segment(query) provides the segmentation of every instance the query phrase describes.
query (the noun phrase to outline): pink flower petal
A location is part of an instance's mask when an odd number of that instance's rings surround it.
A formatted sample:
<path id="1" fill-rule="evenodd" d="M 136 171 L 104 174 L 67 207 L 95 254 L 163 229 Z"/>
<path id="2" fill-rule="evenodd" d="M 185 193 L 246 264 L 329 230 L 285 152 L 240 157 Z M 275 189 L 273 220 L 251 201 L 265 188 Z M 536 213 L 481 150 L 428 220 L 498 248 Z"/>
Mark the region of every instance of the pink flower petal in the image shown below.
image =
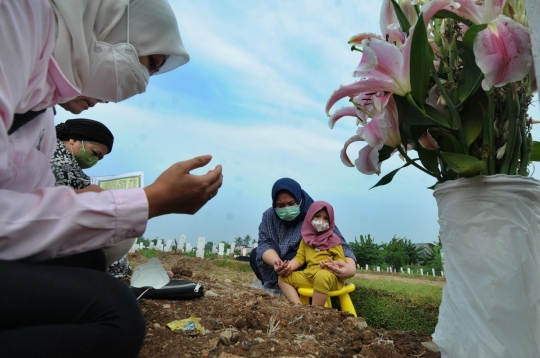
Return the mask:
<path id="1" fill-rule="evenodd" d="M 401 137 L 399 129 L 399 118 L 396 104 L 393 96 L 390 96 L 387 104 L 385 108 L 384 118 L 386 123 L 387 138 L 384 144 L 391 147 L 396 147 L 401 144 Z"/>
<path id="2" fill-rule="evenodd" d="M 430 89 L 427 100 L 426 102 L 439 111 L 442 115 L 446 115 L 442 98 L 437 85 L 435 85 Z M 445 80 L 441 80 L 442 83 L 446 82 Z"/>
<path id="3" fill-rule="evenodd" d="M 347 106 L 349 107 L 342 107 L 333 113 L 328 122 L 330 128 L 333 129 L 334 126 L 337 121 L 341 118 L 345 116 L 351 116 L 356 117 L 356 107 L 352 106 Z"/>
<path id="4" fill-rule="evenodd" d="M 377 34 L 373 33 L 361 33 L 351 37 L 348 42 L 349 44 L 354 45 L 362 46 L 362 41 L 365 39 L 376 38 L 382 40 L 383 40 L 383 37 Z"/>
<path id="5" fill-rule="evenodd" d="M 381 163 L 379 163 L 378 158 L 378 152 L 382 145 L 378 147 L 372 147 L 366 144 L 359 152 L 359 157 L 355 161 L 355 165 L 358 170 L 362 173 L 367 175 L 376 174 L 380 174 Z"/>
<path id="6" fill-rule="evenodd" d="M 486 29 L 478 33 L 475 39 L 473 48 L 477 64 L 486 78 L 482 81 L 482 86 L 484 90 L 489 90 L 492 86 L 501 87 L 510 82 L 518 81 L 522 79 L 529 73 L 532 62 L 531 45 L 528 31 L 519 23 L 505 16 L 501 16 L 490 23 Z"/>
<path id="7" fill-rule="evenodd" d="M 405 37 L 402 31 L 403 29 L 400 30 L 399 22 L 395 13 L 393 5 L 391 0 L 384 0 L 381 8 L 380 19 L 379 24 L 380 22 L 381 34 L 383 35 L 383 39 L 390 43 L 399 42 L 400 44 L 405 41 Z"/>
<path id="8" fill-rule="evenodd" d="M 418 139 L 419 144 L 424 148 L 428 150 L 436 150 L 440 149 L 436 141 L 431 135 L 429 129 Z"/>
<path id="9" fill-rule="evenodd" d="M 388 136 L 387 132 L 385 118 L 384 120 L 383 114 L 378 113 L 366 126 L 358 128 L 357 133 L 360 136 L 366 141 L 368 145 L 375 147 L 376 146 L 381 146 L 385 143 Z"/>
<path id="10" fill-rule="evenodd" d="M 359 141 L 363 141 L 363 138 L 358 135 L 355 135 L 345 142 L 343 149 L 341 150 L 340 157 L 343 164 L 350 167 L 354 167 L 354 165 L 350 160 L 346 152 L 349 145 L 354 142 Z"/>

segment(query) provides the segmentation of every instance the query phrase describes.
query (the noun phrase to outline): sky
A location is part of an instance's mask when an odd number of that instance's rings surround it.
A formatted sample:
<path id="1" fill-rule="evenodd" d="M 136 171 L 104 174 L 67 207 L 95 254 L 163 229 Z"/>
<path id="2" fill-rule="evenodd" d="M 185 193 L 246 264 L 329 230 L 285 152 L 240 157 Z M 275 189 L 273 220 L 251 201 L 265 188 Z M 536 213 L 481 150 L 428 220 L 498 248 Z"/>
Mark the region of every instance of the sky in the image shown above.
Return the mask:
<path id="1" fill-rule="evenodd" d="M 369 190 L 382 176 L 404 164 L 396 155 L 383 163 L 381 176 L 364 174 L 342 164 L 339 155 L 345 141 L 357 132 L 354 118 L 344 117 L 330 130 L 324 108 L 331 93 L 341 85 L 353 82 L 352 73 L 360 61 L 361 53 L 351 51 L 347 41 L 352 35 L 363 32 L 380 33 L 378 22 L 381 0 L 316 0 L 302 1 L 270 0 L 249 1 L 245 0 L 170 0 L 177 18 L 183 42 L 191 58 L 189 63 L 169 73 L 152 76 L 146 92 L 120 103 L 99 104 L 77 116 L 57 107 L 56 124 L 71 118 L 90 118 L 103 122 L 116 137 L 113 152 L 85 173 L 91 176 L 113 175 L 143 170 L 145 185 L 149 185 L 173 163 L 209 153 L 214 157 L 207 167 L 192 172 L 200 175 L 219 164 L 223 166 L 224 182 L 217 195 L 194 215 L 168 215 L 151 219 L 143 236 L 147 238 L 178 239 L 181 234 L 187 234 L 187 241 L 196 246 L 198 236 L 204 236 L 207 242 L 233 241 L 237 236 L 257 238 L 262 213 L 271 206 L 271 189 L 274 182 L 283 177 L 294 178 L 313 199 L 327 201 L 334 207 L 336 224 L 348 242 L 368 233 L 379 243 L 388 241 L 393 237 L 407 238 L 417 243 L 434 242 L 438 238 L 437 208 L 432 190 L 426 189 L 434 184 L 435 180 L 411 166 L 400 171 L 389 185 Z M 349 146 L 348 153 L 352 161 L 365 143 L 357 142 Z M 533 131 L 533 137 L 540 138 L 539 128 Z M 531 113 L 538 118 L 538 106 Z M 335 110 L 346 103 L 337 103 Z M 540 172 L 533 177 L 540 178 Z"/>

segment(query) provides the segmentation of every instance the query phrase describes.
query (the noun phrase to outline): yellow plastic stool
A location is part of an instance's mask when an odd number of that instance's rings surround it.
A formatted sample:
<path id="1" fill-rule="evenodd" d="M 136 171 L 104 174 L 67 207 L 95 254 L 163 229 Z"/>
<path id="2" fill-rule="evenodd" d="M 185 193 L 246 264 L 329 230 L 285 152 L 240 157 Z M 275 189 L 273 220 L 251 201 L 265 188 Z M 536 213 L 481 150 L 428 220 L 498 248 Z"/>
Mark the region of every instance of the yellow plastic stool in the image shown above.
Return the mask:
<path id="1" fill-rule="evenodd" d="M 339 296 L 340 303 L 342 311 L 350 312 L 355 318 L 357 315 L 351 299 L 350 298 L 349 293 L 355 291 L 355 285 L 352 283 L 346 283 L 344 287 L 339 290 L 329 292 L 327 301 L 324 306 L 330 308 L 332 307 L 330 297 Z M 309 298 L 313 296 L 313 288 L 298 288 L 298 293 L 299 293 L 302 304 L 309 304 Z"/>

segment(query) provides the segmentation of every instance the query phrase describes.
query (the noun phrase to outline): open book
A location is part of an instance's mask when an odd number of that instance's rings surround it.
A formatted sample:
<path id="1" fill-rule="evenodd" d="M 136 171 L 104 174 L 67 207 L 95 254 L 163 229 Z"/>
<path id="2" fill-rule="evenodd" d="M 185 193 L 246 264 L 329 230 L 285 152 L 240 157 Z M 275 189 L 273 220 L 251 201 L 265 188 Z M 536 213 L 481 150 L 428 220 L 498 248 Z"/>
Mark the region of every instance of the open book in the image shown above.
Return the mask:
<path id="1" fill-rule="evenodd" d="M 115 189 L 138 188 L 142 188 L 144 185 L 144 172 L 132 172 L 118 175 L 106 176 L 91 177 L 91 184 L 96 184 L 101 188 L 106 190 Z"/>

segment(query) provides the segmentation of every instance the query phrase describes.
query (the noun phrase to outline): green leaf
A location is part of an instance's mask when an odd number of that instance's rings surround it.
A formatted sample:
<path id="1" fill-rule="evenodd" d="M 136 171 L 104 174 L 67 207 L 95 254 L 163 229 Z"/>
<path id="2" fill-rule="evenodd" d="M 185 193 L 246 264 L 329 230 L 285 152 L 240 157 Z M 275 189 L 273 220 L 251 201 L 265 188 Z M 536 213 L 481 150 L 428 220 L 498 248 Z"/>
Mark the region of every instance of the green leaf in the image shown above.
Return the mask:
<path id="1" fill-rule="evenodd" d="M 474 41 L 477 34 L 481 31 L 487 28 L 488 24 L 479 24 L 481 25 L 476 25 L 469 27 L 463 38 L 463 44 L 471 49 L 473 48 Z"/>
<path id="2" fill-rule="evenodd" d="M 457 21 L 467 25 L 472 25 L 472 22 L 450 11 L 446 10 L 440 10 L 432 17 L 436 18 L 441 19 L 449 18 Z"/>
<path id="3" fill-rule="evenodd" d="M 411 163 L 406 163 L 401 167 L 392 171 L 383 177 L 372 187 L 369 189 L 372 189 L 376 187 L 385 185 L 391 182 L 396 173 L 403 168 L 409 166 L 410 164 Z"/>
<path id="4" fill-rule="evenodd" d="M 457 42 L 457 46 L 459 51 L 459 56 L 464 63 L 463 68 L 457 89 L 458 98 L 461 103 L 465 102 L 472 94 L 476 92 L 481 83 L 483 76 L 482 72 L 475 62 L 475 57 L 472 49 L 466 46 L 461 42 Z"/>
<path id="5" fill-rule="evenodd" d="M 454 153 L 444 152 L 439 152 L 442 158 L 447 164 L 449 169 L 459 174 L 466 176 L 474 176 L 484 169 L 486 163 L 472 156 L 471 156 Z"/>
<path id="6" fill-rule="evenodd" d="M 395 0 L 392 0 L 392 4 L 398 20 L 402 31 L 409 35 L 409 31 L 411 26 L 410 23 L 399 5 Z"/>
<path id="7" fill-rule="evenodd" d="M 424 25 L 423 14 L 421 14 L 416 23 L 412 37 L 410 56 L 410 73 L 411 93 L 417 105 L 422 109 L 424 108 L 425 99 L 430 77 L 430 70 L 432 66 L 430 54 L 431 49 L 429 45 L 426 28 Z"/>
<path id="8" fill-rule="evenodd" d="M 386 146 L 388 145 L 383 145 L 383 147 L 378 151 L 379 163 L 380 163 L 389 158 L 395 149 L 394 147 Z"/>
<path id="9" fill-rule="evenodd" d="M 425 110 L 428 117 L 434 122 L 446 128 L 451 128 L 451 127 L 444 116 L 436 109 L 430 105 L 429 104 L 425 104 Z"/>
<path id="10" fill-rule="evenodd" d="M 467 150 L 476 139 L 481 134 L 484 127 L 484 115 L 483 108 L 488 106 L 487 105 L 488 98 L 483 90 L 478 90 L 465 102 L 460 114 L 462 125 L 462 129 L 467 147 Z"/>
<path id="11" fill-rule="evenodd" d="M 540 162 L 540 142 L 536 141 L 533 141 L 532 152 L 531 151 L 530 161 L 535 161 Z"/>

